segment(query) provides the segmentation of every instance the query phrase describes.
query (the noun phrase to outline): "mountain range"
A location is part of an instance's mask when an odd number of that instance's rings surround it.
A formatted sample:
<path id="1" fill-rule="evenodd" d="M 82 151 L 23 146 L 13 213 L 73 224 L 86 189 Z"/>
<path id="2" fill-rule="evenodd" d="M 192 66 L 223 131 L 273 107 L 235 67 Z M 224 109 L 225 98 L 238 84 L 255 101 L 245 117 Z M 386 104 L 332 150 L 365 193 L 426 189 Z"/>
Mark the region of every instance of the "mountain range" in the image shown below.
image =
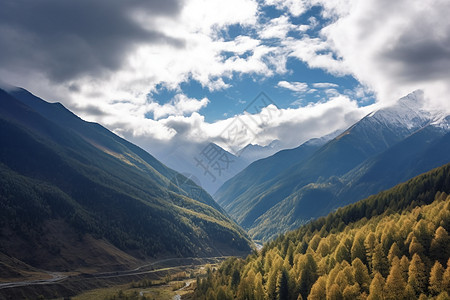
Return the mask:
<path id="1" fill-rule="evenodd" d="M 188 257 L 234 255 L 248 253 L 251 249 L 251 243 L 247 235 L 237 224 L 233 222 L 209 194 L 190 179 L 164 165 L 147 152 L 123 139 L 98 124 L 84 121 L 58 103 L 49 103 L 22 89 L 15 89 L 10 91 L 0 90 L 0 259 L 2 278 L 19 277 L 25 274 L 11 266 L 11 260 L 22 270 L 35 267 L 54 271 L 87 269 L 93 271 L 122 269 L 136 265 L 138 261 L 163 257 Z"/>
<path id="2" fill-rule="evenodd" d="M 446 164 L 365 199 L 338 209 L 324 217 L 316 219 L 265 244 L 259 252 L 249 255 L 246 259 L 230 258 L 215 272 L 210 272 L 206 277 L 197 281 L 197 287 L 193 299 L 306 299 L 311 300 L 336 299 L 448 299 L 450 291 L 450 239 L 448 233 L 450 229 L 450 164 Z"/>
<path id="3" fill-rule="evenodd" d="M 163 152 L 156 152 L 155 155 L 159 160 L 169 167 L 179 172 L 192 179 L 210 194 L 214 194 L 223 184 L 241 171 L 251 163 L 257 160 L 270 156 L 279 151 L 282 147 L 281 142 L 276 140 L 265 146 L 250 144 L 241 149 L 234 154 L 226 150 L 214 143 L 206 143 L 174 145 L 165 148 Z"/>
<path id="4" fill-rule="evenodd" d="M 422 109 L 423 95 L 422 91 L 417 91 L 397 101 L 395 105 L 374 111 L 338 135 L 309 141 L 294 149 L 281 151 L 270 157 L 256 161 L 223 185 L 215 194 L 216 201 L 256 240 L 268 240 L 285 231 L 296 228 L 314 218 L 325 215 L 339 207 L 355 202 L 450 161 L 450 117 L 440 112 L 430 112 Z"/>

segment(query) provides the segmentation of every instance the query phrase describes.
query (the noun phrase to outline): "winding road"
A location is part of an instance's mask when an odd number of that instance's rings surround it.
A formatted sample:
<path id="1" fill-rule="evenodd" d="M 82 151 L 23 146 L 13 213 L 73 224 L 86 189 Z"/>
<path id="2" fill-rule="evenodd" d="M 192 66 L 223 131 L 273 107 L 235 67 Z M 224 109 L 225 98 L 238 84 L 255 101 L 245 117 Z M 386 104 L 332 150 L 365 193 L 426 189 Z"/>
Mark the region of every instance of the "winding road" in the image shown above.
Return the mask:
<path id="1" fill-rule="evenodd" d="M 207 261 L 224 259 L 226 257 L 219 257 L 197 258 L 189 257 L 191 258 L 171 258 L 163 259 L 142 265 L 132 270 L 86 274 L 82 274 L 69 277 L 71 278 L 84 279 L 88 280 L 92 278 L 99 279 L 122 277 L 126 276 L 139 275 L 163 271 L 167 271 L 178 268 L 183 268 L 192 266 L 196 261 L 205 260 Z M 24 281 L 19 281 L 0 283 L 0 289 L 13 288 L 26 286 L 41 285 L 52 284 L 64 281 L 69 278 L 68 276 L 62 273 L 54 272 L 45 272 L 53 277 L 49 279 L 45 279 Z M 161 267 L 155 269 L 152 267 L 165 263 L 172 262 L 179 262 L 172 266 Z M 181 264 L 183 260 L 186 264 Z M 144 270 L 147 268 L 152 268 L 149 270 Z"/>

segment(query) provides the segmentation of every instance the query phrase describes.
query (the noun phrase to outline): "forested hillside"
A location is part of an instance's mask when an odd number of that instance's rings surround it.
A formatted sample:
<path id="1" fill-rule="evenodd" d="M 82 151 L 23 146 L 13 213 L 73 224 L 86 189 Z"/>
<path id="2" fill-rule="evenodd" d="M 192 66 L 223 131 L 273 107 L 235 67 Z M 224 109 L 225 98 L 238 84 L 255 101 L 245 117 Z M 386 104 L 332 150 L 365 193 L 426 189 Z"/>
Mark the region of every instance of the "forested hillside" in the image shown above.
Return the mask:
<path id="1" fill-rule="evenodd" d="M 296 299 L 449 299 L 450 289 L 450 200 L 450 163 L 412 179 L 389 190 L 338 210 L 286 234 L 265 245 L 260 252 L 252 254 L 245 259 L 231 259 L 222 264 L 218 270 L 210 271 L 206 279 L 198 279 L 198 285 L 195 293 L 198 299 Z"/>
<path id="2" fill-rule="evenodd" d="M 397 101 L 395 105 L 380 109 L 368 115 L 350 127 L 338 136 L 321 145 L 310 145 L 306 143 L 295 149 L 278 153 L 268 158 L 255 162 L 224 184 L 214 196 L 217 201 L 249 234 L 254 240 L 269 241 L 281 233 L 297 228 L 313 219 L 324 216 L 338 208 L 365 198 L 396 185 L 422 173 L 450 162 L 450 117 L 443 114 L 427 111 L 420 108 L 424 100 L 422 94 L 417 91 Z"/>
<path id="3" fill-rule="evenodd" d="M 0 89 L 0 252 L 35 267 L 54 270 L 72 270 L 82 268 L 124 268 L 134 263 L 136 258 L 195 256 L 212 256 L 250 252 L 250 242 L 244 231 L 228 218 L 207 192 L 180 174 L 166 167 L 145 151 L 117 136 L 98 124 L 85 122 L 59 104 L 50 104 L 24 91 L 9 94 Z"/>

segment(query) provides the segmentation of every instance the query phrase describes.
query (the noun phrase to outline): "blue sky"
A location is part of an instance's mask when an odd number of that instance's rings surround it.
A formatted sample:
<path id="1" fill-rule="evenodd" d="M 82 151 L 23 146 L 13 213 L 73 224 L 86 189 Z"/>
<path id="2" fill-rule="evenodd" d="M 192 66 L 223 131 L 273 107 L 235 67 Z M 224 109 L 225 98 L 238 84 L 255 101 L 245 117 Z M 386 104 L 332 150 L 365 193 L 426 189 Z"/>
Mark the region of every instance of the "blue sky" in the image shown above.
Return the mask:
<path id="1" fill-rule="evenodd" d="M 202 86 L 198 81 L 191 79 L 181 83 L 177 90 L 165 88 L 164 85 L 159 85 L 156 90 L 149 95 L 152 99 L 160 104 L 168 103 L 180 91 L 190 98 L 199 99 L 205 96 L 212 101 L 207 106 L 198 111 L 204 115 L 207 122 L 214 122 L 231 116 L 238 115 L 244 111 L 249 102 L 253 100 L 260 92 L 265 92 L 276 103 L 279 108 L 286 108 L 303 106 L 320 101 L 325 101 L 332 93 L 347 94 L 361 85 L 352 75 L 346 75 L 336 76 L 320 68 L 310 68 L 306 63 L 294 58 L 289 58 L 286 63 L 286 71 L 281 74 L 276 73 L 269 77 L 257 74 L 241 74 L 237 72 L 233 73 L 231 77 L 224 80 L 226 84 L 230 85 L 230 88 L 211 91 L 208 87 Z M 287 36 L 300 39 L 304 33 L 312 37 L 318 37 L 321 27 L 331 21 L 322 17 L 320 6 L 314 6 L 299 16 L 294 16 L 279 8 L 274 5 L 260 6 L 259 17 L 261 21 L 267 23 L 274 19 L 286 16 L 292 25 L 299 26 L 311 23 L 312 18 L 317 22 L 317 26 L 312 26 L 302 34 L 294 30 L 288 31 Z M 252 28 L 235 24 L 218 31 L 218 35 L 225 41 L 231 41 L 237 37 L 242 36 L 258 37 L 258 32 Z M 307 83 L 309 89 L 301 92 L 291 90 L 277 85 L 282 81 Z M 355 97 L 363 107 L 375 103 L 375 97 L 370 92 L 362 97 Z M 278 38 L 270 38 L 261 42 L 268 45 L 280 43 Z M 336 85 L 323 88 L 314 88 L 313 85 L 318 83 L 329 83 Z M 238 57 L 247 58 L 251 51 L 247 51 Z M 233 52 L 223 52 L 224 57 L 234 56 Z"/>
<path id="2" fill-rule="evenodd" d="M 25 88 L 51 102 L 60 102 L 86 120 L 97 122 L 160 157 L 178 147 L 186 147 L 214 141 L 224 147 L 239 149 L 248 141 L 265 146 L 273 140 L 280 140 L 283 147 L 294 147 L 311 138 L 318 137 L 349 126 L 374 109 L 391 103 L 417 89 L 424 90 L 425 105 L 431 109 L 449 110 L 450 76 L 450 2 L 440 0 L 421 1 L 417 0 L 335 0 L 172 0 L 158 1 L 82 0 L 70 2 L 56 0 L 18 1 L 7 0 L 0 3 L 0 82 Z M 222 135 L 236 119 L 243 120 L 254 136 L 250 139 L 232 140 Z M 243 111 L 260 92 L 264 92 L 276 104 L 261 108 L 250 116 Z"/>

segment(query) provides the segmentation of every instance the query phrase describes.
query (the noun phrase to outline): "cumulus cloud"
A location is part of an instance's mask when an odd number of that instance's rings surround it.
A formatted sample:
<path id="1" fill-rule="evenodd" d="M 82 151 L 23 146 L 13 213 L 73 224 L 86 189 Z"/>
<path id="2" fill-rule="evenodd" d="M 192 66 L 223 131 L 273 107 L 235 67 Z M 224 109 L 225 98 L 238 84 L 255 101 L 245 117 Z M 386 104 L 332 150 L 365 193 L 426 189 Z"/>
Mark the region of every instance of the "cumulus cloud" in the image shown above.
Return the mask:
<path id="1" fill-rule="evenodd" d="M 282 81 L 278 82 L 277 86 L 280 87 L 296 92 L 304 92 L 308 91 L 308 84 L 303 82 L 293 82 Z"/>
<path id="2" fill-rule="evenodd" d="M 337 84 L 325 82 L 317 82 L 319 83 L 314 83 L 311 85 L 315 88 L 337 88 L 338 86 Z"/>
<path id="3" fill-rule="evenodd" d="M 109 128 L 117 128 L 116 132 L 127 138 L 137 141 L 140 145 L 150 148 L 154 154 L 164 156 L 169 152 L 179 147 L 193 147 L 197 144 L 213 142 L 230 151 L 235 153 L 250 143 L 263 145 L 267 145 L 274 140 L 280 140 L 284 147 L 295 147 L 309 139 L 322 136 L 336 130 L 346 128 L 371 111 L 374 107 L 358 107 L 357 102 L 344 95 L 337 95 L 328 100 L 309 104 L 303 107 L 280 109 L 272 104 L 267 105 L 257 112 L 251 113 L 243 113 L 226 119 L 211 123 L 206 121 L 204 117 L 197 112 L 187 115 L 172 115 L 164 117 L 156 121 L 143 119 L 139 125 L 130 121 L 114 122 L 109 124 Z"/>
<path id="4" fill-rule="evenodd" d="M 156 102 L 152 102 L 147 105 L 147 111 L 153 113 L 153 119 L 156 120 L 168 115 L 175 116 L 190 114 L 194 112 L 198 112 L 201 108 L 206 107 L 210 99 L 204 98 L 200 100 L 189 98 L 183 94 L 178 94 L 170 101 L 162 105 Z"/>
<path id="5" fill-rule="evenodd" d="M 443 0 L 422 1 L 418 0 L 381 1 L 375 0 L 362 1 L 354 0 L 331 1 L 319 0 L 285 1 L 266 0 L 264 4 L 273 6 L 281 10 L 285 9 L 293 15 L 300 15 L 313 5 L 322 7 L 321 15 L 326 21 L 317 36 L 303 35 L 300 39 L 288 38 L 281 42 L 291 57 L 301 60 L 312 68 L 320 68 L 336 76 L 352 75 L 368 90 L 375 93 L 379 102 L 390 103 L 417 89 L 423 89 L 430 106 L 450 109 L 448 98 L 450 91 L 450 19 L 446 16 L 450 15 L 450 2 Z"/>
<path id="6" fill-rule="evenodd" d="M 284 15 L 280 17 L 272 19 L 260 29 L 259 36 L 263 39 L 269 39 L 273 38 L 280 39 L 284 39 L 290 31 L 296 30 L 299 31 L 306 31 L 310 27 L 304 24 L 299 26 L 292 24 L 288 16 Z"/>
<path id="7" fill-rule="evenodd" d="M 301 15 L 308 9 L 309 5 L 308 1 L 290 0 L 265 0 L 264 3 L 265 5 L 274 6 L 278 9 L 280 10 L 284 10 L 284 9 L 288 10 L 290 14 L 297 17 Z"/>
<path id="8" fill-rule="evenodd" d="M 355 0 L 339 1 L 312 0 L 307 3 L 323 6 L 322 16 L 333 21 L 322 28 L 318 37 L 287 41 L 292 49 L 296 49 L 291 55 L 305 62 L 312 67 L 321 68 L 335 75 L 352 75 L 369 89 L 376 93 L 378 101 L 386 103 L 394 101 L 416 89 L 423 89 L 427 98 L 431 101 L 430 105 L 449 108 L 448 95 L 450 91 L 450 21 L 447 16 L 450 12 L 450 2 L 441 0 L 421 1 L 417 0 L 381 1 L 376 0 L 360 1 Z"/>
<path id="9" fill-rule="evenodd" d="M 253 124 L 249 129 L 257 142 L 263 144 L 273 139 L 285 140 L 292 147 L 305 140 L 351 124 L 366 112 L 368 108 L 359 108 L 354 99 L 369 99 L 372 91 L 382 103 L 393 101 L 417 89 L 423 89 L 431 104 L 441 109 L 450 106 L 450 18 L 450 2 L 443 0 L 420 1 L 416 0 L 343 0 L 337 1 L 315 0 L 229 0 L 175 0 L 159 1 L 81 0 L 73 2 L 53 0 L 34 1 L 30 0 L 5 0 L 0 10 L 0 79 L 27 88 L 46 99 L 60 101 L 87 119 L 104 124 L 118 133 L 152 149 L 171 143 L 189 143 L 209 140 L 221 142 L 220 134 L 233 122 Z M 280 79 L 277 86 L 301 94 L 319 89 L 330 98 L 304 107 L 281 109 L 279 118 L 265 119 L 264 126 L 249 122 L 276 111 L 269 105 L 257 115 L 244 114 L 209 124 L 199 112 L 210 100 L 187 98 L 180 89 L 180 83 L 195 80 L 211 91 L 232 88 L 231 79 L 244 73 L 266 77 L 290 73 L 287 64 L 291 59 L 303 61 L 309 68 L 320 68 L 335 76 L 351 75 L 361 83 L 358 87 L 341 95 L 336 84 L 324 82 L 307 83 Z M 161 104 L 146 95 L 155 93 L 157 85 L 179 93 L 170 102 Z M 295 25 L 292 21 L 314 6 L 322 6 L 321 18 L 310 17 L 307 24 Z M 271 6 L 282 11 L 279 17 L 269 20 L 262 14 L 261 6 Z M 227 32 L 229 25 L 238 25 L 243 29 L 240 35 L 229 38 Z"/>
<path id="10" fill-rule="evenodd" d="M 123 2 L 118 0 L 101 0 L 93 1 L 87 0 L 71 1 L 45 0 L 37 2 L 30 0 L 4 1 L 0 11 L 0 64 L 2 68 L 11 70 L 24 69 L 37 70 L 54 81 L 61 82 L 79 77 L 86 74 L 97 76 L 106 71 L 114 71 L 121 67 L 124 62 L 124 55 L 137 44 L 144 43 L 167 43 L 177 47 L 183 47 L 183 40 L 167 36 L 155 27 L 143 28 L 131 17 L 134 11 L 144 11 L 153 16 L 161 15 L 172 16 L 178 14 L 181 8 L 181 1 L 175 0 L 163 1 L 150 1 L 136 0 Z"/>
<path id="11" fill-rule="evenodd" d="M 278 49 L 261 45 L 249 36 L 225 41 L 219 33 L 229 25 L 256 26 L 259 4 L 254 0 L 233 1 L 205 0 L 133 1 L 105 0 L 64 2 L 53 0 L 36 1 L 22 0 L 3 3 L 0 12 L 0 78 L 14 85 L 23 86 L 47 99 L 60 99 L 70 106 L 84 106 L 93 102 L 108 104 L 113 100 L 130 100 L 138 104 L 142 102 L 146 94 L 160 84 L 175 90 L 181 83 L 194 79 L 212 91 L 229 87 L 224 79 L 232 77 L 233 72 L 267 74 L 271 72 L 269 64 L 279 61 L 265 62 L 265 56 L 277 56 L 272 53 Z M 232 52 L 225 59 L 221 54 L 225 51 Z M 246 52 L 245 58 L 240 56 Z"/>

